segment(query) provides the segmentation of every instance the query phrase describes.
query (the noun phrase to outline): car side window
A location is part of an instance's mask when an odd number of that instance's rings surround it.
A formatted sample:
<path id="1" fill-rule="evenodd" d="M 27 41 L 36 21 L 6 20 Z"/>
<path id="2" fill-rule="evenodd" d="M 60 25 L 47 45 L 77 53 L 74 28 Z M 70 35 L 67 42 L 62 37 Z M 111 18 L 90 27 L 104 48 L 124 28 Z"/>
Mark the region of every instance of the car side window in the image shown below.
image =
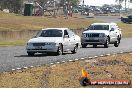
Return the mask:
<path id="1" fill-rule="evenodd" d="M 64 30 L 64 35 L 68 35 L 68 34 L 67 30 Z"/>
<path id="2" fill-rule="evenodd" d="M 109 30 L 115 31 L 115 26 L 113 25 L 111 25 L 111 29 Z"/>
<path id="3" fill-rule="evenodd" d="M 72 30 L 68 30 L 69 36 L 70 37 L 71 37 L 75 36 L 74 32 Z"/>

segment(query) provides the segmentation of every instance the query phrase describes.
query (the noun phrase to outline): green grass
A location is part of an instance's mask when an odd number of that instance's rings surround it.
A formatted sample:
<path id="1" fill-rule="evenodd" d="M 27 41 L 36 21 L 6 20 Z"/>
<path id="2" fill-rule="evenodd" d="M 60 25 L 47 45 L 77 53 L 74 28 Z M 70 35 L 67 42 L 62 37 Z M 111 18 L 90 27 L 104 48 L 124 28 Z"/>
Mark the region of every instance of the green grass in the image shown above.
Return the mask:
<path id="1" fill-rule="evenodd" d="M 26 41 L 28 40 L 15 40 L 9 41 L 5 40 L 7 41 L 0 41 L 0 46 L 21 46 L 26 45 Z"/>
<path id="2" fill-rule="evenodd" d="M 67 27 L 73 29 L 79 29 L 87 27 L 91 24 L 95 22 L 100 22 L 93 19 L 86 19 L 78 18 L 80 16 L 76 14 L 74 15 L 72 16 L 74 17 L 69 17 L 69 19 L 66 19 L 62 16 L 55 18 L 47 16 L 49 17 L 46 17 L 42 16 L 38 17 L 34 16 L 24 16 L 16 14 L 10 13 L 5 13 L 0 11 L 0 31 L 21 31 L 25 30 L 25 32 L 29 30 L 39 30 L 43 28 L 52 27 Z M 10 35 L 5 36 L 8 38 L 5 40 L 4 41 L 5 37 L 4 35 L 3 39 L 1 36 L 0 42 L 0 46 L 17 45 L 24 45 L 27 41 L 28 39 L 32 37 L 33 34 L 31 32 L 31 34 L 27 36 L 26 37 L 23 33 L 21 39 L 9 38 Z M 132 24 L 127 24 L 120 22 L 118 24 L 119 26 L 122 30 L 123 37 L 132 37 Z M 82 31 L 78 30 L 77 33 L 78 34 L 80 35 Z M 19 36 L 19 32 L 18 35 L 16 32 L 15 36 Z"/>
<path id="3" fill-rule="evenodd" d="M 123 37 L 132 37 L 132 24 L 128 24 L 120 22 L 118 24 L 119 28 L 123 29 L 122 30 Z"/>
<path id="4" fill-rule="evenodd" d="M 94 20 L 89 20 L 78 18 L 77 19 L 76 15 L 71 18 L 71 16 L 69 19 L 65 19 L 65 18 L 61 16 L 62 17 L 52 18 L 54 17 L 49 17 L 39 16 L 41 17 L 33 16 L 24 16 L 13 14 L 13 13 L 11 14 L 0 12 L 0 31 L 11 30 L 9 31 L 16 30 L 40 30 L 41 28 L 54 27 L 68 27 L 74 29 L 85 27 L 86 27 L 92 23 L 96 21 Z"/>
<path id="5" fill-rule="evenodd" d="M 78 16 L 77 15 L 73 15 L 75 16 L 68 18 L 70 19 L 65 19 L 63 16 L 55 18 L 51 17 L 47 16 L 49 17 L 39 16 L 41 17 L 33 16 L 24 16 L 11 13 L 5 13 L 0 11 L 0 31 L 5 31 L 3 32 L 8 31 L 6 32 L 15 31 L 23 31 L 24 29 L 24 32 L 31 30 L 41 30 L 42 28 L 53 27 L 67 27 L 73 29 L 79 29 L 85 27 L 86 27 L 92 23 L 96 21 L 94 20 L 89 20 L 78 18 Z M 1 34 L 2 35 L 0 41 L 0 46 L 17 45 L 23 45 L 28 41 L 25 41 L 32 37 L 33 33 L 31 33 L 31 34 L 27 36 L 26 34 L 26 36 L 23 34 L 17 33 L 19 34 L 15 33 L 13 34 L 14 33 L 4 36 Z M 21 39 L 17 39 L 13 37 L 8 37 L 13 35 L 15 36 L 18 37 L 20 35 L 22 35 Z M 5 39 L 6 36 L 6 41 Z"/>

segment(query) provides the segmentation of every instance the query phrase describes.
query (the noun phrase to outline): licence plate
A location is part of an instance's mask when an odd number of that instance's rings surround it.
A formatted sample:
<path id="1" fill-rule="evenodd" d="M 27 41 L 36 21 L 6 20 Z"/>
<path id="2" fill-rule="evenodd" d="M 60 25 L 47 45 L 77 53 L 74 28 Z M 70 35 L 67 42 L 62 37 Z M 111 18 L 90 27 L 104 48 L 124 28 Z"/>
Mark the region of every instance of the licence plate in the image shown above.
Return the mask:
<path id="1" fill-rule="evenodd" d="M 88 40 L 98 40 L 98 38 L 88 38 Z"/>
<path id="2" fill-rule="evenodd" d="M 35 46 L 35 49 L 42 49 L 42 46 Z"/>

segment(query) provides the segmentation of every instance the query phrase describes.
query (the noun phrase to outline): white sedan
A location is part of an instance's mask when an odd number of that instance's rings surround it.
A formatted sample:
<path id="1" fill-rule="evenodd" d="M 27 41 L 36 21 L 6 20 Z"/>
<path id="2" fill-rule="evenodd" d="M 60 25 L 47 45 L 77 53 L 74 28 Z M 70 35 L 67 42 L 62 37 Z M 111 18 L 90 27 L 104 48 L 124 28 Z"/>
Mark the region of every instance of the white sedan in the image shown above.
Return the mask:
<path id="1" fill-rule="evenodd" d="M 70 51 L 73 53 L 76 53 L 78 48 L 79 47 L 81 43 L 80 41 L 80 37 L 70 30 L 71 29 L 65 28 L 45 28 L 47 29 L 43 29 L 39 32 L 38 32 L 36 36 L 28 41 L 26 48 L 27 52 L 29 56 L 33 56 L 36 53 L 53 53 L 57 55 L 61 55 L 65 52 Z"/>

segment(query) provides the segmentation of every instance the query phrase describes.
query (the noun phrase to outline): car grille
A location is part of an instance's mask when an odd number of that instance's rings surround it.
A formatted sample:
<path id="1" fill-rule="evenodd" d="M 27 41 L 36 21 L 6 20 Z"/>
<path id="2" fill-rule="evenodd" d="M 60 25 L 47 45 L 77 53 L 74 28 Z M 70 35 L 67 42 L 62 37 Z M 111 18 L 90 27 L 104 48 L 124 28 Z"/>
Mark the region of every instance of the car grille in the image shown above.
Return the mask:
<path id="1" fill-rule="evenodd" d="M 99 40 L 86 40 L 86 42 L 99 42 Z"/>
<path id="2" fill-rule="evenodd" d="M 33 50 L 48 50 L 46 49 L 30 49 Z"/>
<path id="3" fill-rule="evenodd" d="M 44 46 L 46 44 L 44 43 L 33 43 L 33 46 Z"/>
<path id="4" fill-rule="evenodd" d="M 88 33 L 87 32 L 86 37 L 99 37 L 99 33 Z"/>

